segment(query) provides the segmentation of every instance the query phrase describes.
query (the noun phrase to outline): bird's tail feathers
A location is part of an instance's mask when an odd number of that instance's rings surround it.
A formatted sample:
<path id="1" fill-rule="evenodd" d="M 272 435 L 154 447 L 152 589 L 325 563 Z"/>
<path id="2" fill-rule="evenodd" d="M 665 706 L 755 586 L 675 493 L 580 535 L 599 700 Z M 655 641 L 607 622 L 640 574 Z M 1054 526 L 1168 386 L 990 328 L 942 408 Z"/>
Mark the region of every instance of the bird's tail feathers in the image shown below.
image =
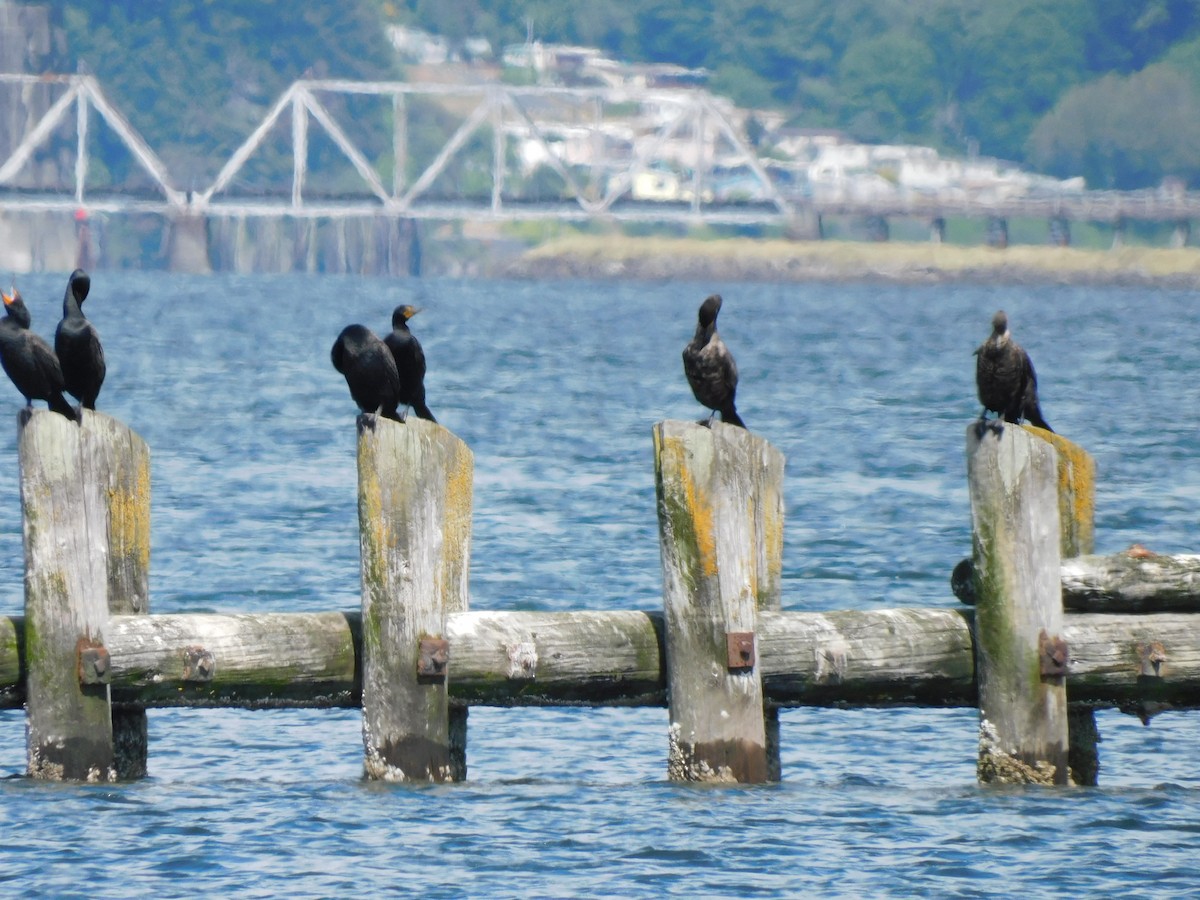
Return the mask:
<path id="1" fill-rule="evenodd" d="M 747 427 L 737 412 L 732 403 L 726 408 L 721 410 L 721 421 L 725 423 L 746 429 Z"/>
<path id="2" fill-rule="evenodd" d="M 435 423 L 437 421 L 427 405 L 423 403 L 415 403 L 412 408 L 414 413 L 420 418 Z"/>
<path id="3" fill-rule="evenodd" d="M 1045 420 L 1038 405 L 1034 405 L 1026 410 L 1026 418 L 1029 424 L 1053 433 L 1054 431 Z"/>
<path id="4" fill-rule="evenodd" d="M 82 421 L 81 413 L 73 406 L 69 402 L 61 392 L 48 400 L 48 405 L 51 410 L 60 414 L 73 421 L 80 422 Z"/>

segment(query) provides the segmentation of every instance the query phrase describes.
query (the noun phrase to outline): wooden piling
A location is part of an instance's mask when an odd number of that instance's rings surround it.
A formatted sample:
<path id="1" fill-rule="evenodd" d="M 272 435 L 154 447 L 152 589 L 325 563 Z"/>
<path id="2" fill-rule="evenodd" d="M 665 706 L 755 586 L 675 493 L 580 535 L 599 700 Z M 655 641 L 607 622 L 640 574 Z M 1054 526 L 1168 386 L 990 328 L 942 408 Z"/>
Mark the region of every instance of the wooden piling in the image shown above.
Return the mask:
<path id="1" fill-rule="evenodd" d="M 108 613 L 113 616 L 149 613 L 150 508 L 150 454 L 146 442 L 122 423 L 101 413 L 83 409 L 83 437 L 89 453 L 96 461 L 95 473 L 105 505 Z M 112 704 L 114 760 L 118 777 L 124 779 L 143 778 L 147 772 L 148 737 L 145 708 L 134 704 Z"/>
<path id="2" fill-rule="evenodd" d="M 25 643 L 28 671 L 26 688 L 28 776 L 48 780 L 112 781 L 116 779 L 111 713 L 106 681 L 108 665 L 101 637 L 108 617 L 107 504 L 100 476 L 104 468 L 96 443 L 83 427 L 55 412 L 23 410 L 19 415 L 18 445 L 25 556 Z"/>
<path id="3" fill-rule="evenodd" d="M 1065 677 L 1067 663 L 1060 586 L 1060 534 L 1058 492 L 1058 457 L 1053 445 L 1019 426 L 980 429 L 974 423 L 967 428 L 967 464 L 973 526 L 974 567 L 976 586 L 976 646 L 980 717 L 979 779 L 983 782 L 1065 784 L 1069 781 L 1067 759 L 1068 731 Z"/>
<path id="4" fill-rule="evenodd" d="M 370 415 L 359 418 L 358 455 L 358 495 L 362 576 L 363 724 L 366 776 L 373 779 L 415 781 L 459 780 L 465 777 L 465 707 L 449 710 L 447 681 L 454 649 L 445 645 L 447 615 L 467 608 L 473 457 L 466 445 L 443 427 L 411 416 L 404 424 Z"/>
<path id="5" fill-rule="evenodd" d="M 1094 460 L 1084 449 L 1060 435 L 1036 428 L 1031 433 L 1054 446 L 1057 456 L 1058 490 L 1060 528 L 1060 552 L 1064 567 L 1067 560 L 1094 552 L 1095 472 Z M 1093 709 L 1084 703 L 1069 704 L 1068 715 L 1069 729 L 1068 756 L 1071 781 L 1078 785 L 1097 785 L 1100 765 L 1098 745 L 1099 737 Z M 1068 699 L 1073 694 L 1068 685 Z"/>
<path id="6" fill-rule="evenodd" d="M 715 422 L 709 427 L 678 421 L 663 421 L 654 426 L 657 501 L 664 586 L 668 698 L 670 717 L 668 772 L 671 780 L 753 783 L 779 777 L 777 714 L 766 715 L 756 632 L 758 607 L 778 608 L 782 562 L 782 456 L 764 440 L 740 428 Z"/>

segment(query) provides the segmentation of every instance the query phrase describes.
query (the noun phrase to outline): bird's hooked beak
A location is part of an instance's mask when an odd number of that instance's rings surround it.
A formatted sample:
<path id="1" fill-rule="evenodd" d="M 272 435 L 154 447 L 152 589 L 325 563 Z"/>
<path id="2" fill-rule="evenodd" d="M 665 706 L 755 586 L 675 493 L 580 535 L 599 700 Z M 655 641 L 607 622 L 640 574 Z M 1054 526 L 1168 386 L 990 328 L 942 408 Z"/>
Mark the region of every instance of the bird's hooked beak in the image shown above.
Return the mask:
<path id="1" fill-rule="evenodd" d="M 405 308 L 405 318 L 406 320 L 410 319 L 417 314 L 422 311 L 422 307 L 409 306 Z"/>
<path id="2" fill-rule="evenodd" d="M 0 295 L 3 299 L 3 302 L 6 307 L 12 304 L 17 296 L 17 292 L 15 286 L 10 287 L 11 293 L 7 293 L 0 291 Z"/>

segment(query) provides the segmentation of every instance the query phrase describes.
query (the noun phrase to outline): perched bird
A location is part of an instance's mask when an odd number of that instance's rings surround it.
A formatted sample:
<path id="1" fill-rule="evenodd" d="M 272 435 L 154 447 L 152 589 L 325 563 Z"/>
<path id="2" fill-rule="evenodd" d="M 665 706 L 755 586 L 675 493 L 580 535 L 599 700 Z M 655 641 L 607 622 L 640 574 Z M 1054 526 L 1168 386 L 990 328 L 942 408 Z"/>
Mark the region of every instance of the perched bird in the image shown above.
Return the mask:
<path id="1" fill-rule="evenodd" d="M 26 400 L 26 406 L 31 407 L 34 399 L 47 401 L 50 409 L 76 422 L 81 418 L 63 394 L 65 383 L 59 361 L 48 343 L 30 330 L 31 316 L 15 286 L 10 294 L 0 292 L 5 308 L 5 316 L 0 319 L 0 365 Z"/>
<path id="2" fill-rule="evenodd" d="M 426 372 L 426 360 L 420 343 L 408 328 L 407 321 L 419 312 L 420 308 L 409 305 L 396 306 L 392 316 L 392 332 L 383 338 L 393 357 L 400 380 L 399 405 L 410 406 L 418 417 L 433 422 L 437 421 L 425 403 L 424 377 Z"/>
<path id="3" fill-rule="evenodd" d="M 693 338 L 683 350 L 683 364 L 686 377 L 697 400 L 704 406 L 713 411 L 708 422 L 720 411 L 722 422 L 746 428 L 735 408 L 735 396 L 738 379 L 737 367 L 733 357 L 723 342 L 716 328 L 716 320 L 723 301 L 720 295 L 712 294 L 700 305 L 698 316 L 698 324 Z"/>
<path id="4" fill-rule="evenodd" d="M 400 383 L 394 360 L 386 345 L 369 329 L 359 324 L 352 324 L 343 329 L 331 349 L 331 360 L 334 368 L 344 375 L 354 401 L 364 413 L 378 413 L 387 418 L 401 421 L 398 411 Z"/>
<path id="5" fill-rule="evenodd" d="M 1002 309 L 993 316 L 991 336 L 977 349 L 976 380 L 979 400 L 984 407 L 980 417 L 980 428 L 985 425 L 988 411 L 996 412 L 1005 422 L 1018 423 L 1024 419 L 1034 426 L 1052 431 L 1040 411 L 1035 370 L 1026 351 L 1017 344 L 1009 332 L 1007 315 Z"/>
<path id="6" fill-rule="evenodd" d="M 66 391 L 78 399 L 82 407 L 93 410 L 106 374 L 105 357 L 97 331 L 84 315 L 80 307 L 90 291 L 90 277 L 81 269 L 77 269 L 70 275 L 63 301 L 63 317 L 56 329 L 54 346 L 62 371 Z"/>

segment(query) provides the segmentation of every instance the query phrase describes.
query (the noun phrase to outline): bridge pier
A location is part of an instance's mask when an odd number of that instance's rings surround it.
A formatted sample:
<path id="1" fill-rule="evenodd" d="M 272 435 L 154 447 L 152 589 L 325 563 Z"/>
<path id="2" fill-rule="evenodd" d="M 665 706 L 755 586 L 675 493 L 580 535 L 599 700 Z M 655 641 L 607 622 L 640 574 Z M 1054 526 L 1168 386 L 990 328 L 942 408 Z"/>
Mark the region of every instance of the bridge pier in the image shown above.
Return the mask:
<path id="1" fill-rule="evenodd" d="M 1007 220 L 1001 217 L 993 216 L 988 219 L 986 242 L 988 246 L 995 248 L 1002 249 L 1007 248 L 1009 240 Z"/>
<path id="2" fill-rule="evenodd" d="M 167 242 L 168 268 L 170 272 L 196 274 L 211 274 L 213 270 L 209 254 L 207 216 L 181 212 L 170 216 L 167 221 Z"/>
<path id="3" fill-rule="evenodd" d="M 1116 250 L 1120 249 L 1125 246 L 1126 229 L 1127 223 L 1123 217 L 1114 221 L 1113 226 L 1113 236 L 1111 249 Z"/>
<path id="4" fill-rule="evenodd" d="M 865 225 L 866 229 L 867 239 L 874 242 L 885 242 L 889 240 L 890 234 L 889 223 L 885 216 L 878 215 L 868 216 Z"/>
<path id="5" fill-rule="evenodd" d="M 1190 220 L 1185 220 L 1176 221 L 1172 235 L 1170 247 L 1175 248 L 1182 248 L 1189 245 L 1191 233 L 1191 229 Z"/>
<path id="6" fill-rule="evenodd" d="M 1052 217 L 1049 222 L 1049 239 L 1051 244 L 1055 246 L 1070 246 L 1071 241 L 1069 220 L 1064 217 Z"/>

